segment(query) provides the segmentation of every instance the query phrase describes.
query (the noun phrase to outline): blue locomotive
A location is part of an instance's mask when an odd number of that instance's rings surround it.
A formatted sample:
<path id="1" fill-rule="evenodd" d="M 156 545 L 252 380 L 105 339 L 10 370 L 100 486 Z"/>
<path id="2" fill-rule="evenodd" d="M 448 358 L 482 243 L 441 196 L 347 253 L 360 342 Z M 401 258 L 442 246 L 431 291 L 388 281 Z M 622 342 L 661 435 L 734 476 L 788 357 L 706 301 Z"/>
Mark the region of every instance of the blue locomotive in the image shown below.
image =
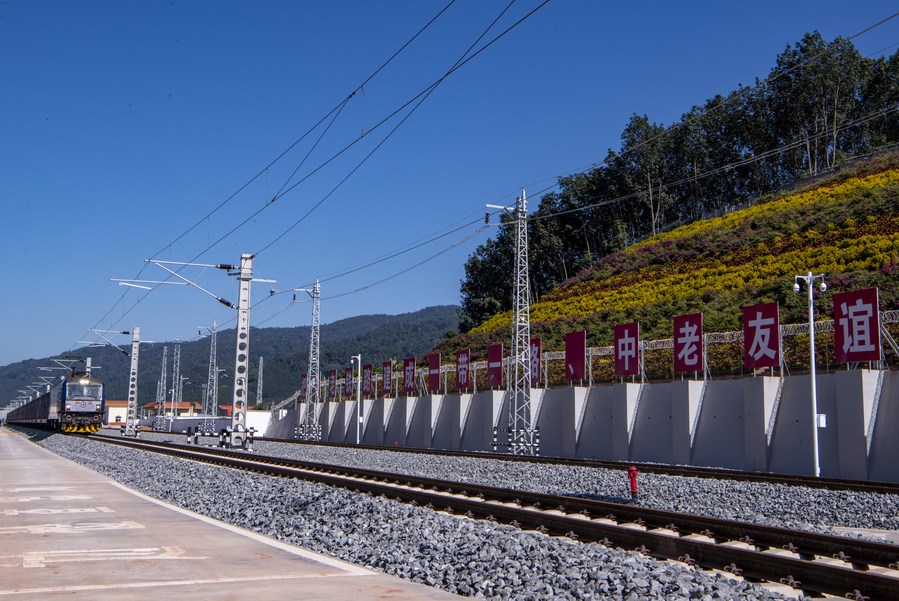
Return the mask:
<path id="1" fill-rule="evenodd" d="M 7 423 L 69 432 L 90 433 L 99 431 L 105 415 L 105 396 L 104 385 L 100 379 L 91 375 L 90 371 L 77 371 L 73 369 L 69 374 L 48 385 L 46 391 L 36 398 L 10 411 L 7 416 Z"/>

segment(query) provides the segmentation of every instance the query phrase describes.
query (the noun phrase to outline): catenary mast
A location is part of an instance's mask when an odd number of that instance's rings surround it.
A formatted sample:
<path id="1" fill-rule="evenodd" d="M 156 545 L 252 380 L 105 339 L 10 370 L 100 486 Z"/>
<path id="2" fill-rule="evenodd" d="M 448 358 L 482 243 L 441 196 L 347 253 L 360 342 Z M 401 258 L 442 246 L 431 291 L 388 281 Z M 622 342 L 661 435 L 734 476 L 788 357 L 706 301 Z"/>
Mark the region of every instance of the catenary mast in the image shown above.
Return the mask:
<path id="1" fill-rule="evenodd" d="M 510 377 L 508 384 L 508 396 L 510 400 L 509 429 L 509 443 L 511 454 L 539 454 L 539 449 L 534 430 L 531 426 L 530 395 L 530 331 L 529 308 L 530 304 L 527 221 L 527 204 L 525 192 L 522 188 L 522 194 L 517 200 L 515 212 L 516 224 L 515 285 L 514 318 Z"/>
<path id="2" fill-rule="evenodd" d="M 216 416 L 218 405 L 218 378 L 217 355 L 217 324 L 213 322 L 210 332 L 210 352 L 206 396 L 203 410 L 205 415 L 210 416 Z"/>
<path id="3" fill-rule="evenodd" d="M 313 303 L 310 339 L 309 365 L 307 379 L 306 408 L 298 429 L 298 434 L 300 439 L 318 441 L 321 437 L 321 429 L 318 419 L 320 395 L 320 359 L 319 355 L 320 349 L 319 345 L 320 315 L 320 282 L 316 280 L 311 294 Z"/>

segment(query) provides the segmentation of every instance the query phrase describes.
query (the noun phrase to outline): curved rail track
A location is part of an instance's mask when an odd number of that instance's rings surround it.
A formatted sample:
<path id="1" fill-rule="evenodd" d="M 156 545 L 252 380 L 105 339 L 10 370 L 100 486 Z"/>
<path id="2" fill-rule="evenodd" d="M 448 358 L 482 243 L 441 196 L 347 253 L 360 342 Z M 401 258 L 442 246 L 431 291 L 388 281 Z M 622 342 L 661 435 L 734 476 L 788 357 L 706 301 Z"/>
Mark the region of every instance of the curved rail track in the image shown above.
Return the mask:
<path id="1" fill-rule="evenodd" d="M 529 530 L 638 551 L 655 558 L 677 560 L 704 568 L 722 570 L 753 579 L 785 584 L 810 593 L 822 593 L 860 600 L 899 599 L 899 546 L 738 522 L 567 496 L 559 496 L 294 460 L 220 449 L 91 435 L 90 440 L 269 475 L 301 479 L 375 495 L 464 516 L 501 522 Z"/>
<path id="2" fill-rule="evenodd" d="M 631 465 L 637 466 L 640 472 L 677 476 L 757 482 L 767 482 L 779 485 L 792 486 L 802 486 L 821 489 L 879 493 L 884 494 L 899 494 L 899 483 L 889 482 L 816 477 L 810 476 L 768 473 L 720 468 L 650 463 L 630 462 L 549 456 L 515 455 L 507 453 L 476 452 L 373 445 L 357 445 L 349 443 L 314 442 L 291 439 L 265 438 L 256 438 L 256 441 L 314 445 L 341 448 L 353 448 L 417 454 L 426 454 L 559 465 L 569 465 L 625 471 Z"/>

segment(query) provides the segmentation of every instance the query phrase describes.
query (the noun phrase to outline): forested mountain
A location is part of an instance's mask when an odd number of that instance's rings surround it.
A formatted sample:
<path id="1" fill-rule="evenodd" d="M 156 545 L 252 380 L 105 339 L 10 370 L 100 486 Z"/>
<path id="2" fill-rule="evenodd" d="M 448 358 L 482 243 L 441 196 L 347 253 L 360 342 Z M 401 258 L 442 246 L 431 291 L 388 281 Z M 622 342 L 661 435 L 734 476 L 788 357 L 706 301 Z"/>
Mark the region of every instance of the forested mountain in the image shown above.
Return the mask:
<path id="1" fill-rule="evenodd" d="M 828 43 L 817 33 L 810 33 L 776 57 L 775 65 L 765 80 L 710 99 L 686 112 L 678 122 L 667 126 L 652 122 L 648 116 L 634 115 L 622 133 L 620 149 L 609 150 L 603 162 L 590 171 L 559 179 L 559 191 L 544 195 L 528 221 L 530 283 L 534 302 L 599 259 L 655 233 L 729 211 L 766 198 L 804 178 L 814 178 L 847 160 L 899 142 L 899 53 L 875 59 L 863 58 L 849 40 L 839 38 Z M 467 261 L 461 289 L 462 309 L 461 331 L 468 331 L 498 313 L 512 309 L 512 277 L 495 277 L 513 272 L 515 226 L 508 223 L 500 227 L 497 236 L 477 248 Z"/>
<path id="2" fill-rule="evenodd" d="M 379 366 L 383 361 L 421 355 L 443 339 L 447 332 L 458 329 L 459 306 L 435 306 L 407 314 L 358 316 L 322 325 L 320 329 L 320 366 L 323 373 L 333 369 L 343 370 L 350 365 L 350 356 L 361 354 L 363 363 L 372 363 Z M 263 399 L 265 404 L 275 403 L 291 395 L 299 386 L 300 374 L 308 371 L 310 326 L 291 328 L 252 328 L 250 336 L 251 362 L 249 386 L 251 403 L 255 403 L 259 356 L 264 357 L 263 382 Z M 127 376 L 131 360 L 115 348 L 79 348 L 65 356 L 90 356 L 107 386 L 107 398 L 123 399 L 127 398 Z M 181 343 L 181 374 L 187 377 L 183 390 L 183 400 L 199 402 L 207 379 L 209 358 L 209 339 Z M 173 342 L 141 344 L 138 391 L 140 404 L 154 400 L 160 372 L 163 347 L 168 346 L 168 388 L 172 387 Z M 37 369 L 51 364 L 51 358 L 24 361 L 0 367 L 0 407 L 19 395 L 18 391 L 47 373 Z M 226 372 L 220 377 L 219 400 L 227 405 L 231 402 L 232 386 L 229 372 L 233 371 L 235 348 L 235 330 L 221 330 L 217 336 L 217 362 Z"/>

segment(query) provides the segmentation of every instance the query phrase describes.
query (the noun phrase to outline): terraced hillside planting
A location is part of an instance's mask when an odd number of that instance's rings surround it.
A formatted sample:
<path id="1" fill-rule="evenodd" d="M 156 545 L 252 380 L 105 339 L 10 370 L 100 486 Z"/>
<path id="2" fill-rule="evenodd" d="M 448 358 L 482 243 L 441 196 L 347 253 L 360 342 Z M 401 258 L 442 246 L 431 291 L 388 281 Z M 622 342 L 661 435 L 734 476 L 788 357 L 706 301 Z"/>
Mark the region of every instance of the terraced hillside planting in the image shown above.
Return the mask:
<path id="1" fill-rule="evenodd" d="M 879 162 L 804 188 L 713 219 L 695 222 L 652 238 L 601 259 L 531 306 L 532 336 L 542 338 L 544 350 L 564 350 L 564 333 L 586 328 L 588 346 L 612 345 L 614 324 L 640 321 L 642 340 L 672 338 L 672 316 L 702 311 L 706 333 L 740 330 L 743 305 L 778 301 L 782 324 L 807 322 L 807 296 L 793 293 L 794 275 L 825 272 L 828 292 L 815 294 L 816 320 L 832 319 L 832 293 L 870 287 L 880 288 L 881 310 L 899 309 L 899 154 Z M 485 359 L 487 344 L 510 341 L 511 316 L 509 312 L 497 315 L 466 334 L 443 342 L 438 349 L 445 353 L 471 346 L 475 359 Z M 734 375 L 741 373 L 742 344 L 709 346 L 709 368 L 713 374 Z M 784 339 L 786 363 L 791 373 L 808 370 L 808 337 L 798 336 Z M 672 378 L 671 350 L 646 353 L 646 372 L 651 379 Z M 818 363 L 823 370 L 834 369 L 832 334 L 821 334 L 816 337 Z M 593 358 L 594 377 L 612 382 L 613 372 L 610 358 Z"/>

